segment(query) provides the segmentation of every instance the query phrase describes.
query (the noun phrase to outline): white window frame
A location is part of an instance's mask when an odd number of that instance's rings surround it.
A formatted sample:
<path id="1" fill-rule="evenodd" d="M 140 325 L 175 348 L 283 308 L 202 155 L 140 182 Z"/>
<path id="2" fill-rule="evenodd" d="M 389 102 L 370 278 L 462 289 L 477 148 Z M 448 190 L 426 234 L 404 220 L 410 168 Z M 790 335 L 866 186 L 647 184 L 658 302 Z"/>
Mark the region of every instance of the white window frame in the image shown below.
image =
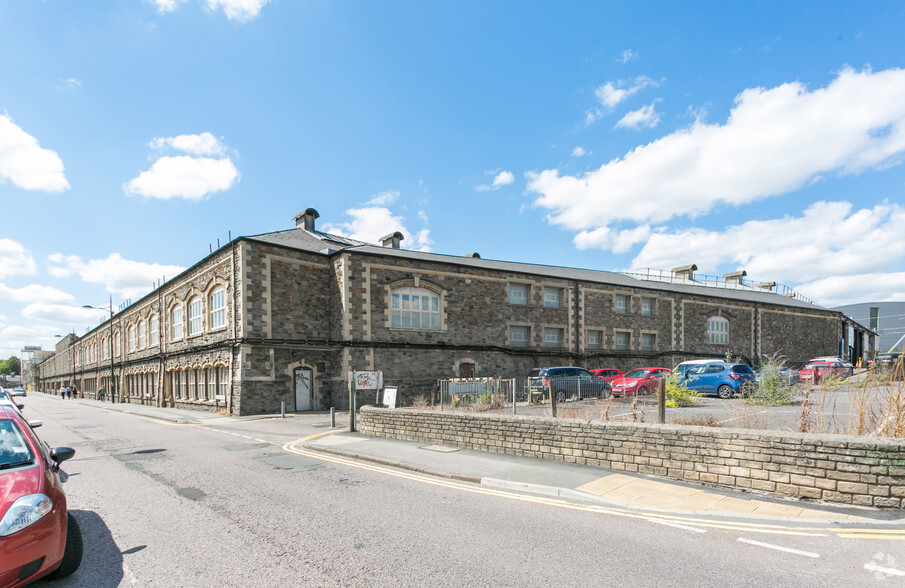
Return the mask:
<path id="1" fill-rule="evenodd" d="M 560 348 L 563 346 L 564 330 L 565 329 L 553 327 L 544 327 L 544 337 L 543 346 L 545 347 Z"/>
<path id="2" fill-rule="evenodd" d="M 138 324 L 138 334 L 137 349 L 145 349 L 147 346 L 147 325 L 145 321 L 141 320 Z"/>
<path id="3" fill-rule="evenodd" d="M 135 352 L 136 348 L 136 327 L 133 323 L 127 327 L 127 348 L 129 353 Z"/>
<path id="4" fill-rule="evenodd" d="M 641 351 L 655 351 L 656 347 L 656 333 L 641 333 Z"/>
<path id="5" fill-rule="evenodd" d="M 509 326 L 509 345 L 513 347 L 529 347 L 531 334 L 530 327 L 517 325 Z"/>
<path id="6" fill-rule="evenodd" d="M 641 314 L 644 316 L 650 316 L 653 314 L 654 300 L 651 298 L 641 298 Z"/>
<path id="7" fill-rule="evenodd" d="M 618 314 L 626 314 L 628 311 L 628 296 L 624 295 L 615 295 L 614 300 L 614 312 Z"/>
<path id="8" fill-rule="evenodd" d="M 530 286 L 526 284 L 509 284 L 508 295 L 508 300 L 510 304 L 524 305 L 528 304 Z"/>
<path id="9" fill-rule="evenodd" d="M 549 308 L 560 308 L 562 305 L 562 299 L 563 293 L 561 288 L 547 287 L 543 287 L 543 306 Z"/>
<path id="10" fill-rule="evenodd" d="M 421 330 L 435 331 L 440 330 L 440 296 L 433 291 L 422 288 L 407 286 L 391 290 L 390 296 L 390 306 L 391 328 L 398 329 Z"/>
<path id="11" fill-rule="evenodd" d="M 706 342 L 709 344 L 717 344 L 724 345 L 729 343 L 729 321 L 726 317 L 718 316 L 712 316 L 707 319 L 706 328 Z"/>
<path id="12" fill-rule="evenodd" d="M 203 320 L 204 316 L 203 309 L 203 300 L 201 296 L 195 295 L 188 301 L 188 336 L 191 337 L 199 335 L 203 333 Z"/>
<path id="13" fill-rule="evenodd" d="M 602 345 L 603 337 L 603 333 L 599 330 L 588 330 L 586 336 L 586 347 L 589 349 L 600 349 Z"/>
<path id="14" fill-rule="evenodd" d="M 217 374 L 218 394 L 225 398 L 228 396 L 229 384 L 228 372 L 227 367 L 223 366 L 217 366 Z"/>
<path id="15" fill-rule="evenodd" d="M 208 298 L 209 314 L 209 329 L 214 330 L 226 327 L 226 311 L 225 286 L 218 284 L 211 292 Z"/>
<path id="16" fill-rule="evenodd" d="M 621 351 L 626 351 L 631 349 L 631 332 L 625 331 L 614 331 L 614 350 Z M 620 343 L 620 339 L 624 339 L 624 342 Z"/>
<path id="17" fill-rule="evenodd" d="M 175 304 L 170 311 L 170 318 L 171 322 L 170 329 L 170 339 L 173 341 L 177 341 L 183 339 L 184 331 L 184 323 L 183 304 Z"/>
<path id="18" fill-rule="evenodd" d="M 120 332 L 116 332 L 113 336 L 114 353 L 114 357 L 120 356 L 121 352 L 121 341 Z"/>

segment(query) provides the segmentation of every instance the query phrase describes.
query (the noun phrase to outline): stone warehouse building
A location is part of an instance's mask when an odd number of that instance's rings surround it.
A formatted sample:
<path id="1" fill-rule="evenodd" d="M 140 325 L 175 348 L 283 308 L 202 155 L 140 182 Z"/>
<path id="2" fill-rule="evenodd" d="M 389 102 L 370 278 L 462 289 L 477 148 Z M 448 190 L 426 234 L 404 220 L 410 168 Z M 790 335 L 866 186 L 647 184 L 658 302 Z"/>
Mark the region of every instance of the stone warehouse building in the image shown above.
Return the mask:
<path id="1" fill-rule="evenodd" d="M 712 281 L 695 275 L 696 266 L 636 275 L 486 260 L 475 254 L 462 257 L 402 250 L 400 233 L 390 233 L 378 247 L 316 230 L 317 211 L 310 208 L 297 216 L 294 229 L 235 239 L 82 336 L 61 339 L 55 354 L 35 367 L 40 388 L 50 392 L 73 381 L 84 395 L 109 394 L 112 371 L 114 399 L 244 415 L 279 411 L 283 401 L 290 412 L 348 407 L 347 382 L 349 370 L 383 370 L 385 384 L 398 386 L 402 401 L 434 393 L 439 378 L 499 376 L 522 379 L 533 367 L 565 364 L 626 369 L 643 365 L 671 366 L 688 358 L 737 356 L 755 364 L 764 354 L 782 352 L 799 365 L 814 356 L 852 352 L 857 356 L 873 353 L 873 334 L 838 312 L 826 310 L 791 293 L 776 292 L 774 284 L 748 285 L 741 271 Z"/>

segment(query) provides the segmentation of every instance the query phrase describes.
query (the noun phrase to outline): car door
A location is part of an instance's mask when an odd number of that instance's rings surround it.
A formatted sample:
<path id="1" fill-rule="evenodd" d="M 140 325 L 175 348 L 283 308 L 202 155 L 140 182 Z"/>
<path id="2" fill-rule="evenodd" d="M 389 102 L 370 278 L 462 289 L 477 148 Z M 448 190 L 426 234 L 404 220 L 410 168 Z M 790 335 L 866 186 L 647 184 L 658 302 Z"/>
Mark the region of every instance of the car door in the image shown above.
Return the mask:
<path id="1" fill-rule="evenodd" d="M 715 393 L 718 386 L 719 379 L 719 375 L 725 368 L 720 365 L 704 365 L 695 370 L 695 375 L 693 381 L 688 387 L 705 394 L 710 394 Z"/>

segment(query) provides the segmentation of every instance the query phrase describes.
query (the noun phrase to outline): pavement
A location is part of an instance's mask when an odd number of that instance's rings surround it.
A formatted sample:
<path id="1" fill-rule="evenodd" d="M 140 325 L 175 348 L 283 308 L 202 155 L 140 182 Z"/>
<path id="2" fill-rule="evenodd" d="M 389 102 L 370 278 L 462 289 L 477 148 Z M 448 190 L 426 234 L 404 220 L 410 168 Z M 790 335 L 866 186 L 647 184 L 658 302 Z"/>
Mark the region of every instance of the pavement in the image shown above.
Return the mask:
<path id="1" fill-rule="evenodd" d="M 649 512 L 734 517 L 789 522 L 827 522 L 905 524 L 905 515 L 902 511 L 840 506 L 778 498 L 754 493 L 715 488 L 631 473 L 553 461 L 391 439 L 369 437 L 347 430 L 347 414 L 336 413 L 337 427 L 295 442 L 306 449 L 439 477 L 473 483 L 488 487 L 599 505 Z M 282 418 L 280 414 L 235 417 L 203 412 L 130 403 L 114 403 L 83 399 L 62 399 L 57 396 L 41 394 L 46 397 L 178 424 L 215 425 Z M 285 418 L 324 419 L 315 426 L 330 427 L 330 413 L 286 413 Z"/>

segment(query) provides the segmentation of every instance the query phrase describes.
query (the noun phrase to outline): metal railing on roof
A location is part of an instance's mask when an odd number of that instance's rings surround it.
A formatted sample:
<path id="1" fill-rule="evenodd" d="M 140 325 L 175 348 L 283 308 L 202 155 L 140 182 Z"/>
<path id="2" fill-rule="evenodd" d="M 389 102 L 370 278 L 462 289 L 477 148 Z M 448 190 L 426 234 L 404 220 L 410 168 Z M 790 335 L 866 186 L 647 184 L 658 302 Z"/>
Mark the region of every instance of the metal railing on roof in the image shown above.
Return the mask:
<path id="1" fill-rule="evenodd" d="M 757 292 L 771 292 L 810 304 L 817 305 L 817 303 L 783 284 L 775 284 L 768 288 L 763 288 L 756 285 L 758 283 L 742 278 L 738 280 L 728 280 L 724 277 L 695 273 L 691 279 L 675 275 L 672 271 L 647 268 L 630 271 L 620 272 L 624 275 L 642 280 L 684 285 L 721 288 Z"/>

